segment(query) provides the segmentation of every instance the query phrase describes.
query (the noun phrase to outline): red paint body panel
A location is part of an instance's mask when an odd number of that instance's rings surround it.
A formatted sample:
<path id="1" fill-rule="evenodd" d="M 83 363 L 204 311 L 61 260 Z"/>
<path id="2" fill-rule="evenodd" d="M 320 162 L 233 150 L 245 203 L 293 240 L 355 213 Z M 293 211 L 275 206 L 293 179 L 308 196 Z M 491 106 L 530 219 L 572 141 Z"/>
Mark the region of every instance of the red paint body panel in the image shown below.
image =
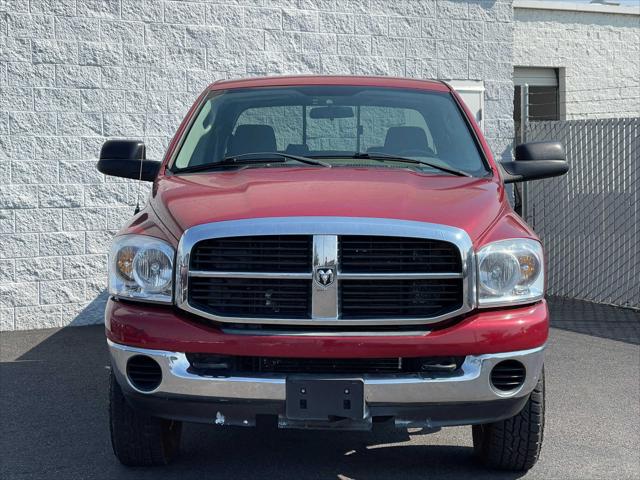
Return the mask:
<path id="1" fill-rule="evenodd" d="M 277 76 L 257 78 L 240 79 L 219 81 L 210 85 L 207 90 L 224 90 L 228 89 L 285 86 L 328 85 L 367 86 L 378 87 L 415 89 L 446 92 L 450 91 L 447 85 L 438 81 L 391 77 L 361 76 L 329 76 L 295 75 L 293 76 Z"/>
<path id="2" fill-rule="evenodd" d="M 462 177 L 430 175 L 408 170 L 380 168 L 340 168 L 326 169 L 296 167 L 292 168 L 254 168 L 230 172 L 183 175 L 163 178 L 158 183 L 158 189 L 150 204 L 171 230 L 182 231 L 198 224 L 235 219 L 292 216 L 342 216 L 387 218 L 437 223 L 463 228 L 474 240 L 509 210 L 503 187 L 495 180 Z M 514 223 L 513 228 L 520 230 L 516 236 L 530 236 L 530 232 Z"/>
<path id="3" fill-rule="evenodd" d="M 529 306 L 500 310 L 476 312 L 457 324 L 425 335 L 411 336 L 260 336 L 224 334 L 217 327 L 196 323 L 187 316 L 166 307 L 110 301 L 106 311 L 108 338 L 115 342 L 150 349 L 235 355 L 313 358 L 362 358 L 435 356 L 440 355 L 474 355 L 523 350 L 541 346 L 546 342 L 548 335 L 548 311 L 545 301 Z"/>
<path id="4" fill-rule="evenodd" d="M 239 219 L 293 216 L 338 216 L 384 218 L 419 221 L 453 226 L 466 230 L 477 248 L 488 242 L 505 238 L 538 238 L 525 222 L 511 210 L 502 184 L 491 178 L 487 179 L 432 175 L 408 170 L 366 167 L 324 169 L 301 167 L 287 168 L 254 168 L 235 171 L 160 177 L 155 183 L 149 205 L 139 215 L 146 215 L 144 223 L 139 216 L 119 233 L 147 234 L 165 239 L 174 245 L 185 230 L 196 225 L 213 222 Z"/>
<path id="5" fill-rule="evenodd" d="M 294 168 L 255 168 L 237 171 L 165 177 L 158 181 L 157 190 L 151 201 L 151 206 L 168 229 L 177 237 L 186 229 L 199 224 L 236 219 L 291 216 L 340 216 L 385 218 L 420 221 L 454 226 L 466 230 L 476 245 L 488 229 L 504 220 L 499 233 L 504 238 L 515 237 L 536 238 L 535 234 L 512 211 L 508 203 L 503 186 L 496 180 L 447 176 L 435 176 L 407 170 L 378 168 L 343 168 L 325 169 L 298 167 Z"/>
<path id="6" fill-rule="evenodd" d="M 175 246 L 178 241 L 178 237 L 171 235 L 157 217 L 153 209 L 147 207 L 133 217 L 128 226 L 121 230 L 119 234 L 131 234 L 146 235 L 163 240 Z"/>

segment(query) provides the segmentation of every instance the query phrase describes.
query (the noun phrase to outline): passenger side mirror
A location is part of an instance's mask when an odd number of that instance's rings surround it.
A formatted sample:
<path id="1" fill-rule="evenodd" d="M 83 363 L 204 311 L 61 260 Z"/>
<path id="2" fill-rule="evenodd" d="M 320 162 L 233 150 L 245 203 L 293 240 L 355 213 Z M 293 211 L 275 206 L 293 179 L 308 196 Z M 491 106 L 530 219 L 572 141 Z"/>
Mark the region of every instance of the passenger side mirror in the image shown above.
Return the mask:
<path id="1" fill-rule="evenodd" d="M 134 140 L 108 140 L 103 144 L 97 165 L 97 169 L 102 173 L 112 176 L 154 182 L 162 162 L 146 159 L 145 146 L 143 142 Z"/>
<path id="2" fill-rule="evenodd" d="M 518 145 L 515 150 L 515 161 L 503 162 L 499 164 L 502 170 L 504 183 L 510 183 L 541 179 L 563 175 L 568 172 L 569 168 L 563 146 L 560 142 L 534 142 Z"/>

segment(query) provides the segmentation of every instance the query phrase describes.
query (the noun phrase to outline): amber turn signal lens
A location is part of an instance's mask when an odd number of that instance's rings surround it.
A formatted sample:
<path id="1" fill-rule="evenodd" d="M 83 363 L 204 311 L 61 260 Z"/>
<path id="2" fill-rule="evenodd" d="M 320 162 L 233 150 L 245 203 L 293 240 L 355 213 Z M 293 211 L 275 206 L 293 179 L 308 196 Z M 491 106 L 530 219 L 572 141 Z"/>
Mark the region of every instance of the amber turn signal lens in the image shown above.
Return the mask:
<path id="1" fill-rule="evenodd" d="M 518 283 L 525 284 L 529 284 L 535 280 L 540 271 L 540 266 L 538 261 L 534 254 L 524 254 L 518 255 L 518 259 L 520 266 L 521 281 Z"/>
<path id="2" fill-rule="evenodd" d="M 119 250 L 117 259 L 116 260 L 117 269 L 120 276 L 124 279 L 128 281 L 133 281 L 133 268 L 134 258 L 137 250 L 133 247 L 127 246 Z"/>

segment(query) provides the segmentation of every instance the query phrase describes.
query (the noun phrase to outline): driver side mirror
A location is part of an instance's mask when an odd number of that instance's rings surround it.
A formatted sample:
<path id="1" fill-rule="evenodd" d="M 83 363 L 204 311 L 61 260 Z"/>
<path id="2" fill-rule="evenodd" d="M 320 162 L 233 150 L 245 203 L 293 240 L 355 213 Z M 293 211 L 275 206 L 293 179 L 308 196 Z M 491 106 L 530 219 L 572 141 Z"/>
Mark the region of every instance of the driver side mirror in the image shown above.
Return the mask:
<path id="1" fill-rule="evenodd" d="M 107 175 L 138 180 L 153 182 L 158 174 L 162 162 L 146 159 L 145 146 L 143 142 L 134 140 L 108 140 L 103 144 L 97 165 L 97 169 L 102 173 Z"/>
<path id="2" fill-rule="evenodd" d="M 569 166 L 566 161 L 566 157 L 563 146 L 560 142 L 534 142 L 518 145 L 515 149 L 515 161 L 503 162 L 499 164 L 502 170 L 504 183 L 511 183 L 548 178 L 563 175 L 568 172 Z"/>

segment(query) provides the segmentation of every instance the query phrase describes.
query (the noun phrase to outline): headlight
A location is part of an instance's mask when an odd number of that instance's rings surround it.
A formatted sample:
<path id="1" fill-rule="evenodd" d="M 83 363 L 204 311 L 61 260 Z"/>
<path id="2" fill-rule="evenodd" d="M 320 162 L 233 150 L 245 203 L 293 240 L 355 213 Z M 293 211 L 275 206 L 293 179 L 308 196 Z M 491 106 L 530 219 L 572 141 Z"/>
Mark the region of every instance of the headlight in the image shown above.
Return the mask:
<path id="1" fill-rule="evenodd" d="M 478 281 L 478 303 L 480 307 L 490 307 L 526 303 L 542 299 L 544 294 L 544 261 L 541 243 L 527 239 L 511 239 L 494 242 L 480 249 L 477 255 Z"/>
<path id="2" fill-rule="evenodd" d="M 109 260 L 109 294 L 116 296 L 154 302 L 171 303 L 172 299 L 174 249 L 167 243 L 156 238 L 142 235 L 126 235 L 115 238 L 111 250 Z"/>

